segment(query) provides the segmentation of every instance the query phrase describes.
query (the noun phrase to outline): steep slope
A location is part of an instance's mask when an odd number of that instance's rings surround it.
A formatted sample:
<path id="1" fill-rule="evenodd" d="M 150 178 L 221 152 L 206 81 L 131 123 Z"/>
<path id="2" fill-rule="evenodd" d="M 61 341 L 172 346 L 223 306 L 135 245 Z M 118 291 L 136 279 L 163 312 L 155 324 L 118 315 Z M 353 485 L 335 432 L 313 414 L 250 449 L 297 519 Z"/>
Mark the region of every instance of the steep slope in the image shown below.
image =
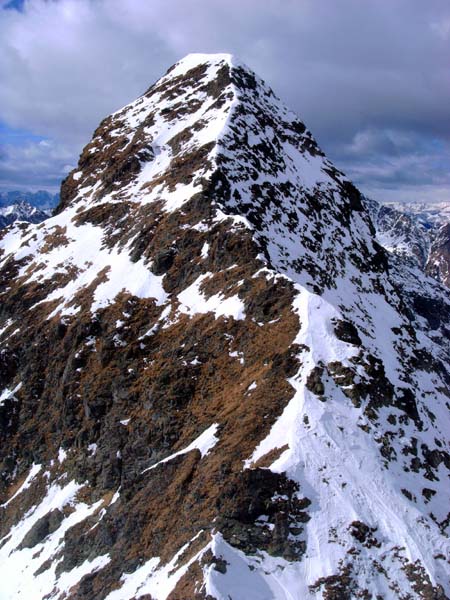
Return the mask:
<path id="1" fill-rule="evenodd" d="M 1 229 L 17 221 L 23 221 L 36 224 L 41 222 L 48 218 L 48 215 L 42 211 L 25 202 L 20 202 L 0 208 L 0 229 Z"/>
<path id="2" fill-rule="evenodd" d="M 445 290 L 413 267 L 394 262 L 376 241 L 374 229 L 359 192 L 324 156 L 309 132 L 260 79 L 229 55 L 188 55 L 136 101 L 104 120 L 62 187 L 59 214 L 37 226 L 19 224 L 0 233 L 1 351 L 0 449 L 1 471 L 0 565 L 4 598 L 130 599 L 135 598 L 302 599 L 307 598 L 446 598 L 448 594 L 448 427 L 450 310 Z M 432 300 L 440 302 L 439 317 L 432 322 Z"/>

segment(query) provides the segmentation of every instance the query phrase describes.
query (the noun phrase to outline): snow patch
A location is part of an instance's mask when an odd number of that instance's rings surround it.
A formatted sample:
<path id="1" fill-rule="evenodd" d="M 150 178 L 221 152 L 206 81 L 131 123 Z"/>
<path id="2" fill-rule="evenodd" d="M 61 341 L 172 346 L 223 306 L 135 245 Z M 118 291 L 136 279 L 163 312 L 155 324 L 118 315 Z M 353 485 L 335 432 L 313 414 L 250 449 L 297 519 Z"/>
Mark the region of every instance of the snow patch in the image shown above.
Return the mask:
<path id="1" fill-rule="evenodd" d="M 179 559 L 194 540 L 195 541 L 203 531 L 200 531 L 191 541 L 186 544 L 177 552 L 169 563 L 158 568 L 160 561 L 158 557 L 152 558 L 139 568 L 133 573 L 122 575 L 121 580 L 122 584 L 121 588 L 110 593 L 104 600 L 124 600 L 125 598 L 140 597 L 147 594 L 156 600 L 166 600 L 181 578 L 187 571 L 190 565 L 201 558 L 201 557 L 211 545 L 209 543 L 198 552 L 191 557 L 184 565 L 178 566 Z"/>
<path id="2" fill-rule="evenodd" d="M 11 399 L 16 399 L 14 394 L 20 390 L 22 386 L 22 382 L 20 382 L 14 389 L 10 390 L 9 388 L 5 388 L 0 395 L 0 407 L 6 400 Z"/>
<path id="3" fill-rule="evenodd" d="M 72 586 L 91 570 L 100 568 L 105 565 L 106 557 L 98 557 L 91 563 L 84 564 L 68 573 L 61 573 L 58 578 L 55 572 L 58 561 L 53 557 L 63 548 L 65 532 L 76 524 L 84 520 L 95 512 L 102 503 L 102 500 L 90 506 L 82 502 L 76 503 L 77 492 L 84 486 L 72 481 L 63 487 L 55 483 L 48 490 L 46 495 L 40 503 L 29 510 L 18 524 L 12 527 L 8 535 L 0 541 L 0 566 L 1 596 L 2 600 L 23 600 L 23 598 L 42 598 L 50 594 L 55 587 L 62 592 L 68 590 L 67 586 Z M 74 510 L 61 523 L 58 529 L 32 548 L 19 549 L 19 544 L 38 520 L 54 509 L 63 510 L 69 504 Z M 38 568 L 50 558 L 51 563 L 49 568 L 36 575 Z"/>
<path id="4" fill-rule="evenodd" d="M 18 496 L 25 490 L 29 488 L 32 482 L 36 476 L 42 469 L 42 465 L 38 464 L 33 464 L 28 475 L 23 483 L 11 498 L 6 502 L 0 506 L 1 509 L 7 506 Z"/>
<path id="5" fill-rule="evenodd" d="M 179 310 L 183 313 L 187 314 L 191 316 L 197 314 L 205 314 L 212 311 L 217 319 L 221 316 L 232 317 L 237 320 L 241 320 L 245 318 L 245 308 L 243 303 L 237 295 L 226 298 L 221 293 L 213 295 L 207 299 L 200 290 L 201 283 L 209 278 L 212 274 L 203 274 L 196 279 L 191 285 L 178 295 L 178 300 L 180 304 Z"/>
<path id="6" fill-rule="evenodd" d="M 219 440 L 219 438 L 215 435 L 219 426 L 218 424 L 213 424 L 185 448 L 169 456 L 148 468 L 143 471 L 144 472 L 150 471 L 158 466 L 171 460 L 177 456 L 185 454 L 195 449 L 199 450 L 202 458 L 207 455 Z"/>

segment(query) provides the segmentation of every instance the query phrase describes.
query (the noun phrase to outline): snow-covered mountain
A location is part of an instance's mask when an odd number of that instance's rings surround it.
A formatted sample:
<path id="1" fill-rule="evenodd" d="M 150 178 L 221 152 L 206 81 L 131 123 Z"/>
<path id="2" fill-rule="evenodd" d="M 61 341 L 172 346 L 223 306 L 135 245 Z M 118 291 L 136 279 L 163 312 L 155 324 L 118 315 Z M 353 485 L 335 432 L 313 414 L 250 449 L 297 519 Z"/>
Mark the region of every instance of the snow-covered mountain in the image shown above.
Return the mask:
<path id="1" fill-rule="evenodd" d="M 372 199 L 364 197 L 363 200 L 375 226 L 377 240 L 386 250 L 397 254 L 424 269 L 428 259 L 434 228 L 430 222 L 420 220 L 413 214 L 399 209 L 389 204 L 380 204 Z"/>
<path id="2" fill-rule="evenodd" d="M 400 212 L 412 214 L 420 221 L 426 224 L 431 224 L 435 226 L 440 226 L 450 222 L 450 202 L 417 202 L 399 203 L 392 202 L 390 203 L 386 203 L 386 206 L 390 207 Z"/>
<path id="3" fill-rule="evenodd" d="M 17 221 L 23 221 L 36 224 L 41 222 L 48 218 L 49 215 L 24 201 L 23 201 L 4 207 L 0 207 L 0 229 L 1 229 Z"/>
<path id="4" fill-rule="evenodd" d="M 418 266 L 428 274 L 450 288 L 450 209 L 448 204 L 438 203 L 428 205 L 416 203 L 402 204 L 389 203 L 382 205 L 364 196 L 363 201 L 370 214 L 376 229 L 376 239 L 385 249 Z"/>
<path id="5" fill-rule="evenodd" d="M 44 212 L 50 214 L 59 202 L 59 194 L 54 194 L 43 190 L 34 192 L 14 190 L 12 191 L 0 191 L 0 207 L 6 207 L 15 204 L 25 202 Z"/>
<path id="6" fill-rule="evenodd" d="M 229 55 L 188 55 L 132 104 L 104 119 L 62 187 L 58 213 L 40 225 L 12 226 L 0 233 L 0 468 L 0 568 L 3 598 L 112 600 L 217 598 L 234 600 L 383 598 L 443 600 L 449 596 L 449 492 L 450 302 L 447 289 L 422 271 L 418 264 L 382 249 L 360 192 L 324 155 L 305 126 L 253 72 Z"/>

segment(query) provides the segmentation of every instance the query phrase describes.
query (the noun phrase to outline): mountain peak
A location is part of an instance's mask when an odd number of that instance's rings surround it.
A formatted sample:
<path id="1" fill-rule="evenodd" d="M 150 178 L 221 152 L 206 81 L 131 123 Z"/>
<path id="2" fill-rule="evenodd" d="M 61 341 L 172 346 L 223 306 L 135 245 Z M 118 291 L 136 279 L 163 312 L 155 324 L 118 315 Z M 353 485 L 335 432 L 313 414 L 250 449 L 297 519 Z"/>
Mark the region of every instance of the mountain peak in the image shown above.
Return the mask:
<path id="1" fill-rule="evenodd" d="M 76 600 L 132 598 L 230 598 L 238 600 L 371 597 L 444 599 L 448 593 L 448 435 L 450 308 L 447 291 L 406 263 L 394 263 L 375 240 L 373 226 L 357 189 L 325 156 L 306 127 L 253 72 L 225 56 L 189 55 L 133 102 L 103 120 L 62 187 L 60 212 L 38 226 L 18 224 L 0 232 L 0 574 L 7 598 L 64 596 Z"/>
<path id="2" fill-rule="evenodd" d="M 117 196 L 116 190 L 131 182 L 137 192 L 147 189 L 144 195 L 148 198 L 148 185 L 154 179 L 162 176 L 173 160 L 193 147 L 203 147 L 204 158 L 209 162 L 214 152 L 211 147 L 207 153 L 205 147 L 216 142 L 225 123 L 234 98 L 234 92 L 230 77 L 230 55 L 208 55 L 192 54 L 177 63 L 140 97 L 102 121 L 91 142 L 84 150 L 77 169 L 69 175 L 62 188 L 62 208 L 74 199 L 91 197 Z M 99 184 L 96 189 L 92 189 L 94 181 Z M 116 160 L 111 160 L 113 154 Z"/>
<path id="3" fill-rule="evenodd" d="M 209 65 L 217 68 L 225 64 L 231 67 L 238 62 L 232 54 L 228 53 L 190 53 L 169 68 L 166 74 L 170 74 L 172 76 L 179 76 L 200 65 Z"/>
<path id="4" fill-rule="evenodd" d="M 228 54 L 190 54 L 177 63 L 139 98 L 104 120 L 83 152 L 77 169 L 70 174 L 62 186 L 60 210 L 75 202 L 79 210 L 111 202 L 129 202 L 135 204 L 161 204 L 166 212 L 180 210 L 194 198 L 203 195 L 213 211 L 219 209 L 230 218 L 239 219 L 255 231 L 268 260 L 291 277 L 297 271 L 308 272 L 310 285 L 324 286 L 330 272 L 342 271 L 348 259 L 345 239 L 349 234 L 358 245 L 361 255 L 360 263 L 370 265 L 379 258 L 371 239 L 372 233 L 370 221 L 362 208 L 359 193 L 325 156 L 310 133 L 296 115 L 290 111 L 265 83 L 248 68 Z M 285 243 L 307 229 L 331 229 L 335 230 L 334 253 L 317 262 L 317 245 L 311 237 L 306 247 L 293 253 Z M 296 201 L 299 196 L 312 198 L 307 204 Z M 270 239 L 271 250 L 265 243 Z"/>
<path id="5" fill-rule="evenodd" d="M 133 198 L 141 197 L 145 203 L 151 201 L 152 180 L 162 179 L 166 170 L 173 172 L 181 155 L 186 168 L 189 155 L 204 159 L 205 177 L 210 177 L 217 166 L 216 159 L 221 140 L 226 134 L 239 105 L 251 100 L 259 103 L 258 112 L 267 113 L 267 120 L 275 110 L 291 123 L 297 120 L 282 104 L 268 87 L 248 68 L 229 54 L 189 54 L 175 65 L 140 97 L 103 120 L 95 132 L 92 140 L 83 151 L 78 167 L 64 180 L 60 210 L 73 201 L 89 199 L 106 201 L 110 198 L 126 198 L 125 186 L 132 184 Z M 172 185 L 158 186 L 165 195 L 176 184 L 172 181 Z M 307 132 L 309 144 L 319 154 L 320 150 Z M 189 196 L 190 189 L 181 192 L 186 200 Z M 297 123 L 298 131 L 305 132 L 305 126 Z M 196 159 L 192 172 L 199 166 Z M 245 125 L 246 131 L 252 127 L 250 123 Z"/>

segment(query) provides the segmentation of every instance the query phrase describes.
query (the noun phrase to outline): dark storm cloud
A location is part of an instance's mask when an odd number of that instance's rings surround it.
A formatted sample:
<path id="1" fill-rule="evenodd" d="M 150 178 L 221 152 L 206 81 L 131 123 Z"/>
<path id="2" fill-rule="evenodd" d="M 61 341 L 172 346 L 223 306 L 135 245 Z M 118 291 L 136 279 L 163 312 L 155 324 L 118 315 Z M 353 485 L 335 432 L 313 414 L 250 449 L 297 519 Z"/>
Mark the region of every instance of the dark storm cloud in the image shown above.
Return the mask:
<path id="1" fill-rule="evenodd" d="M 450 3 L 446 0 L 310 0 L 230 0 L 225 3 L 218 0 L 60 0 L 56 2 L 29 0 L 20 10 L 1 10 L 0 21 L 0 118 L 9 124 L 49 138 L 54 146 L 70 149 L 72 158 L 56 169 L 72 164 L 100 118 L 136 97 L 180 57 L 190 52 L 233 52 L 258 72 L 303 119 L 332 159 L 364 188 L 379 198 L 397 188 L 400 199 L 409 199 L 412 194 L 431 194 L 431 199 L 450 199 L 450 185 L 445 173 L 450 133 Z"/>

